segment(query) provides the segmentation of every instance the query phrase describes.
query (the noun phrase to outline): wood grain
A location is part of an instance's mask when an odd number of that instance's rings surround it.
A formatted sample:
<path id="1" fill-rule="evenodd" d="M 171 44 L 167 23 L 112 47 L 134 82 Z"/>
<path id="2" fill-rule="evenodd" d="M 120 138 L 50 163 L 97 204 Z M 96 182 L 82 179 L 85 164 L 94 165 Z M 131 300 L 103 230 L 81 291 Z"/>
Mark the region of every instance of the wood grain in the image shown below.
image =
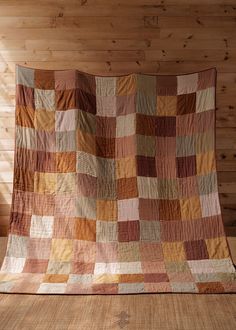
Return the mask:
<path id="1" fill-rule="evenodd" d="M 235 0 L 115 0 L 49 0 L 24 0 L 20 2 L 16 0 L 2 0 L 0 4 L 0 234 L 6 235 L 7 231 L 11 200 L 13 173 L 14 147 L 15 63 L 37 68 L 54 69 L 69 69 L 74 68 L 91 73 L 102 75 L 117 75 L 135 72 L 155 74 L 177 74 L 197 71 L 213 67 L 217 67 L 217 90 L 216 137 L 218 180 L 224 222 L 226 226 L 236 226 L 236 97 L 236 4 Z"/>
<path id="2" fill-rule="evenodd" d="M 78 330 L 117 330 L 121 329 L 128 330 L 154 330 L 158 329 L 167 330 L 197 330 L 201 329 L 208 330 L 234 330 L 236 325 L 235 317 L 236 307 L 236 296 L 227 294 L 217 295 L 164 294 L 148 295 L 94 296 L 66 296 L 50 295 L 46 296 L 4 294 L 0 295 L 1 313 L 0 311 L 2 329 L 29 329 L 44 330 L 48 329 L 53 330 L 63 329 Z"/>

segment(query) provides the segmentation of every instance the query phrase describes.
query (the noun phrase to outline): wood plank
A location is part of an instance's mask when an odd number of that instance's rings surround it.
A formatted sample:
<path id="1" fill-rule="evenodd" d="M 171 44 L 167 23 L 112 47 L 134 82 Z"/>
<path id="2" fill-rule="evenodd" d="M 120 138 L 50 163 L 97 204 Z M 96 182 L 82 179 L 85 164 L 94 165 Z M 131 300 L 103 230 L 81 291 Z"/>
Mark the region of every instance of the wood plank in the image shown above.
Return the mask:
<path id="1" fill-rule="evenodd" d="M 101 50 L 107 49 L 116 50 L 124 49 L 128 50 L 137 49 L 147 49 L 158 50 L 162 49 L 169 50 L 184 49 L 205 50 L 205 49 L 212 50 L 210 49 L 222 50 L 226 48 L 226 42 L 221 39 L 214 40 L 210 39 L 205 40 L 203 39 L 198 39 L 176 38 L 170 43 L 168 39 L 151 38 L 142 40 L 141 38 L 136 40 L 132 39 L 121 39 L 115 38 L 111 39 L 107 39 L 104 44 L 104 40 L 99 39 L 87 39 L 79 38 L 74 40 L 60 39 L 62 40 L 39 39 L 29 39 L 22 41 L 18 41 L 18 43 L 23 42 L 27 50 Z M 10 49 L 14 49 L 14 40 L 2 40 L 0 43 L 0 49 L 8 48 Z M 236 49 L 236 42 L 232 39 L 227 40 L 227 50 Z M 6 45 L 10 45 L 7 48 Z M 17 49 L 21 49 L 19 46 Z"/>
<path id="2" fill-rule="evenodd" d="M 110 31 L 104 30 L 100 31 L 95 28 L 90 30 L 86 29 L 74 28 L 33 28 L 33 35 L 35 39 L 48 39 L 59 40 L 64 39 L 73 40 L 83 38 L 90 39 L 94 39 L 98 38 L 103 40 L 116 38 L 121 39 L 127 39 L 134 38 L 132 39 L 147 38 L 159 38 L 159 29 L 147 28 L 140 27 L 140 28 L 135 30 L 131 29 Z M 8 40 L 15 39 L 17 34 L 18 40 L 32 39 L 32 33 L 31 29 L 23 28 L 19 29 L 15 28 L 1 28 L 0 33 L 0 38 Z M 223 35 L 222 32 L 218 39 Z M 229 34 L 231 33 L 231 29 L 230 31 Z"/>
<path id="3" fill-rule="evenodd" d="M 136 16 L 128 17 L 117 17 L 111 16 L 101 17 L 97 16 L 95 20 L 93 15 L 85 17 L 62 17 L 58 16 L 46 17 L 2 17 L 0 21 L 0 27 L 7 28 L 14 28 L 19 29 L 26 28 L 30 29 L 41 28 L 73 28 L 86 31 L 84 32 L 93 31 L 115 31 L 134 30 L 146 28 L 150 27 L 144 23 L 146 22 L 145 17 L 134 17 Z M 231 27 L 232 21 L 230 25 L 229 22 L 234 18 L 227 17 L 222 20 L 228 22 L 227 26 Z"/>
<path id="4" fill-rule="evenodd" d="M 171 49 L 169 50 L 178 49 L 192 49 L 199 50 L 204 49 L 202 50 L 213 49 L 226 49 L 230 50 L 231 49 L 235 49 L 236 45 L 236 42 L 234 38 L 230 39 L 223 38 L 223 39 L 215 39 L 210 38 L 206 39 L 197 39 L 193 38 L 190 33 L 187 37 L 177 38 L 172 38 L 170 43 L 169 38 L 163 39 L 155 38 L 154 40 L 153 38 L 148 40 L 150 45 L 148 49 Z"/>
<path id="5" fill-rule="evenodd" d="M 71 16 L 73 17 L 62 17 L 58 16 L 46 17 L 1 17 L 0 27 L 7 28 L 15 28 L 19 29 L 24 28 L 56 28 L 60 27 L 68 28 L 85 29 L 87 31 L 96 29 L 100 31 L 112 30 L 110 31 L 131 29 L 155 27 L 164 28 L 200 28 L 204 29 L 211 28 L 236 28 L 236 22 L 234 16 L 187 16 L 185 15 L 176 17 L 172 16 L 134 16 L 114 17 L 114 15 L 102 17 L 97 16 L 95 20 L 93 15 L 85 17 Z"/>
<path id="6" fill-rule="evenodd" d="M 219 149 L 227 149 L 225 150 L 232 149 L 236 150 L 236 128 L 218 128 L 216 131 L 216 148 Z"/>
<path id="7" fill-rule="evenodd" d="M 101 28 L 103 30 L 96 29 L 96 27 L 90 29 L 84 28 L 34 28 L 33 33 L 34 39 L 48 39 L 59 40 L 64 39 L 73 40 L 82 38 L 83 39 L 96 39 L 96 38 L 104 40 L 117 38 L 118 39 L 128 39 L 132 38 L 136 39 L 145 38 L 158 38 L 171 40 L 176 38 L 179 39 L 192 39 L 190 38 L 199 39 L 206 39 L 204 40 L 213 39 L 220 40 L 234 38 L 235 34 L 235 28 L 209 28 L 205 29 L 201 28 L 163 28 L 159 29 L 148 25 L 147 26 L 134 29 L 133 28 L 121 29 L 115 29 L 109 30 Z M 15 39 L 17 34 L 18 40 L 32 39 L 32 30 L 25 28 L 9 28 L 5 27 L 0 29 L 0 38 L 8 40 Z"/>
<path id="8" fill-rule="evenodd" d="M 1 205 L 5 205 L 13 203 L 12 202 L 12 194 L 5 194 L 1 192 L 0 197 L 0 208 L 1 206 Z"/>
<path id="9" fill-rule="evenodd" d="M 4 161 L 0 161 L 0 167 L 1 171 L 12 171 L 13 169 L 13 161 L 10 161 L 6 160 Z M 1 189 L 0 191 L 2 192 Z"/>
<path id="10" fill-rule="evenodd" d="M 4 182 L 0 182 L 0 192 L 3 194 L 12 193 L 13 187 L 12 181 L 11 183 Z"/>
<path id="11" fill-rule="evenodd" d="M 225 38 L 235 38 L 235 29 L 233 28 L 209 28 L 205 29 L 201 28 L 187 28 L 183 27 L 185 28 L 161 28 L 160 31 L 160 38 L 167 38 L 170 40 L 176 38 L 183 38 L 210 39 L 214 39 L 218 40 L 220 38 L 224 39 Z"/>
<path id="12" fill-rule="evenodd" d="M 160 50 L 126 50 L 122 51 L 118 50 L 90 50 L 70 51 L 64 50 L 59 51 L 49 50 L 42 51 L 28 50 L 1 50 L 1 57 L 0 61 L 9 62 L 27 61 L 36 62 L 41 60 L 44 61 L 66 61 L 66 59 L 70 57 L 71 61 L 88 61 L 86 62 L 93 61 L 101 62 L 108 61 L 144 61 L 142 60 L 151 61 L 193 61 L 197 62 L 206 61 L 204 62 L 225 61 L 226 57 L 228 62 L 234 61 L 236 54 L 236 49 L 231 51 L 219 50 L 200 50 L 198 51 L 189 49 L 179 50 L 167 50 L 164 49 Z"/>
<path id="13" fill-rule="evenodd" d="M 25 46 L 26 50 L 43 50 L 41 51 L 50 50 L 66 50 L 70 51 L 75 50 L 102 50 L 106 49 L 113 50 L 121 50 L 119 49 L 130 50 L 144 49 L 149 47 L 149 40 L 144 39 L 140 39 L 135 40 L 131 39 L 116 39 L 118 38 L 111 39 L 107 39 L 104 43 L 104 40 L 98 39 L 84 39 L 80 38 L 80 39 L 71 40 L 63 39 L 59 40 L 37 39 L 25 40 Z M 218 46 L 220 48 L 221 43 L 223 47 L 223 42 L 219 41 Z M 1 40 L 0 42 L 0 49 L 1 47 Z"/>
<path id="14" fill-rule="evenodd" d="M 216 3 L 207 5 L 186 3 L 182 5 L 176 4 L 167 5 L 162 2 L 161 4 L 146 4 L 144 3 L 136 5 L 131 3 L 131 5 L 129 4 L 120 5 L 120 3 L 115 4 L 103 5 L 91 4 L 84 5 L 84 2 L 88 2 L 83 0 L 81 3 L 76 2 L 76 4 L 72 4 L 56 2 L 57 3 L 47 2 L 32 4 L 32 1 L 28 3 L 21 3 L 20 7 L 18 3 L 11 5 L 5 2 L 1 3 L 0 12 L 2 17 L 8 16 L 31 17 L 50 17 L 79 16 L 91 16 L 91 12 L 95 12 L 97 17 L 104 16 L 132 16 L 189 16 L 235 16 L 235 7 L 234 3 L 228 4 L 216 4 Z"/>
<path id="15" fill-rule="evenodd" d="M 199 27 L 204 29 L 207 28 L 215 28 L 234 27 L 236 26 L 236 22 L 234 17 L 226 16 L 227 17 L 219 16 L 188 16 L 184 15 L 186 16 L 170 17 L 166 16 L 158 17 L 158 26 L 161 28 L 186 28 Z"/>
<path id="16" fill-rule="evenodd" d="M 6 127 L 5 128 L 0 130 L 0 139 L 8 139 L 12 138 L 13 140 L 14 134 L 15 129 L 14 128 L 10 128 Z M 7 117 L 9 121 L 11 119 L 12 119 L 11 117 Z"/>
<path id="17" fill-rule="evenodd" d="M 217 173 L 218 180 L 218 184 L 219 192 L 222 193 L 236 193 L 236 171 L 233 172 L 219 171 Z M 235 214 L 235 221 L 236 219 L 236 212 Z M 218 165 L 218 162 L 217 163 Z"/>
<path id="18" fill-rule="evenodd" d="M 0 216 L 0 225 L 3 226 L 9 226 L 10 219 L 10 215 L 5 215 L 7 216 Z M 1 236 L 4 236 L 2 235 L 1 234 L 0 232 L 0 235 Z"/>
<path id="19" fill-rule="evenodd" d="M 8 204 L 3 204 L 2 206 L 1 204 L 0 211 L 0 216 L 9 216 L 10 212 L 10 207 L 12 207 Z"/>
<path id="20" fill-rule="evenodd" d="M 220 182 L 220 180 L 218 180 L 218 184 L 219 192 L 222 193 L 236 193 L 236 182 Z"/>
<path id="21" fill-rule="evenodd" d="M 170 61 L 166 62 L 162 61 L 151 61 L 117 62 L 113 61 L 101 62 L 63 61 L 49 62 L 42 61 L 34 62 L 29 61 L 5 62 L 0 62 L 0 73 L 15 72 L 15 64 L 23 65 L 34 68 L 47 69 L 73 69 L 75 68 L 84 72 L 100 75 L 120 75 L 135 72 L 144 72 L 150 74 L 178 74 L 194 72 L 211 68 L 216 66 L 218 73 L 230 73 L 235 72 L 236 60 L 232 61 L 214 61 L 210 62 L 201 61 L 203 62 L 187 61 Z"/>
<path id="22" fill-rule="evenodd" d="M 156 61 L 154 60 L 161 61 L 196 61 L 194 62 L 203 61 L 210 62 L 215 61 L 224 61 L 226 57 L 226 55 L 229 61 L 235 57 L 236 53 L 236 51 L 232 50 L 231 51 L 219 50 L 207 50 L 209 49 L 203 50 L 199 49 L 198 51 L 190 49 L 174 50 L 169 50 L 164 49 L 160 50 L 146 50 L 144 51 L 145 55 L 145 60 L 150 61 Z"/>
<path id="23" fill-rule="evenodd" d="M 0 61 L 12 62 L 25 61 L 37 62 L 38 61 L 66 61 L 69 57 L 71 61 L 90 61 L 94 62 L 115 61 L 123 62 L 132 61 L 142 61 L 145 59 L 145 55 L 143 51 L 139 50 L 119 51 L 120 50 L 90 51 L 30 51 L 26 51 L 16 50 L 11 51 L 7 50 L 8 51 L 1 51 L 1 57 Z"/>
<path id="24" fill-rule="evenodd" d="M 220 198 L 220 201 L 223 206 L 226 207 L 229 205 L 232 205 L 236 199 L 236 194 L 232 193 L 221 193 L 219 194 Z M 11 198 L 10 196 L 6 196 L 6 198 L 10 199 Z M 236 222 L 236 219 L 235 220 Z"/>
<path id="25" fill-rule="evenodd" d="M 158 64 L 159 68 L 158 68 L 157 72 L 164 74 L 177 74 L 193 72 L 208 69 L 211 67 L 216 67 L 219 74 L 220 73 L 230 73 L 235 72 L 235 65 L 232 65 L 232 61 L 224 60 L 226 61 L 216 61 L 208 62 L 204 61 L 200 62 L 190 61 L 167 61 L 169 62 L 159 61 Z M 115 69 L 115 65 L 113 65 L 113 70 Z"/>
<path id="26" fill-rule="evenodd" d="M 0 236 L 6 237 L 7 235 L 8 237 L 8 230 L 9 226 L 7 225 L 1 225 L 1 220 L 0 222 Z"/>
<path id="27" fill-rule="evenodd" d="M 232 182 L 236 182 L 236 171 L 235 173 L 231 173 L 223 171 L 219 171 L 218 174 L 218 175 L 220 182 L 228 183 Z"/>
<path id="28" fill-rule="evenodd" d="M 129 0 L 129 4 L 132 5 L 163 5 L 164 2 L 167 5 L 189 5 L 190 2 L 191 4 L 192 5 L 231 5 L 233 4 L 233 0 L 164 0 L 166 1 L 160 0 Z M 83 6 L 100 5 L 110 5 L 110 0 L 92 0 L 86 1 L 86 0 L 78 2 L 78 0 L 70 0 L 70 4 L 73 5 Z M 127 5 L 127 1 L 125 0 L 114 0 L 112 1 L 113 5 Z M 21 4 L 27 5 L 32 4 L 32 0 L 21 0 Z M 48 4 L 48 0 L 38 0 L 37 3 L 43 5 Z M 50 0 L 50 4 L 53 5 L 58 5 L 59 0 Z M 18 0 L 10 0 L 10 4 L 14 6 L 18 4 Z M 9 0 L 1 0 L 1 3 L 5 5 L 9 4 Z M 59 1 L 63 4 L 67 0 L 61 0 Z"/>
<path id="29" fill-rule="evenodd" d="M 24 40 L 20 40 L 17 39 L 13 40 L 0 40 L 0 50 L 8 49 L 11 50 L 18 50 L 23 49 L 21 50 L 25 49 L 25 42 Z"/>
<path id="30" fill-rule="evenodd" d="M 11 171 L 7 172 L 1 171 L 0 176 L 0 183 L 12 183 L 13 181 L 13 172 Z"/>
<path id="31" fill-rule="evenodd" d="M 13 161 L 14 156 L 14 152 L 13 150 L 11 151 L 1 151 L 0 156 L 0 161 Z"/>
<path id="32" fill-rule="evenodd" d="M 91 12 L 95 12 L 97 17 L 106 16 L 137 16 L 159 16 L 163 15 L 172 16 L 180 16 L 191 13 L 190 6 L 186 5 L 181 6 L 175 5 L 166 6 L 162 5 L 147 5 L 131 6 L 127 5 L 122 6 L 116 5 L 87 5 L 85 6 L 77 4 L 71 5 L 61 5 L 58 3 L 50 4 L 52 3 L 44 4 L 46 3 L 36 4 L 32 5 L 32 2 L 28 4 L 21 4 L 21 7 L 17 4 L 13 5 L 1 4 L 0 11 L 2 17 L 6 16 L 9 17 L 14 16 L 23 17 L 27 16 L 32 17 L 45 17 L 82 16 L 91 16 Z M 215 11 L 219 13 L 226 16 L 220 5 L 216 6 Z M 207 8 L 210 15 L 213 13 L 213 6 L 209 5 Z M 233 12 L 229 6 L 229 12 L 230 12 L 227 16 L 232 12 Z M 203 11 L 206 13 L 206 10 Z"/>
<path id="33" fill-rule="evenodd" d="M 218 108 L 217 112 L 216 113 L 216 127 L 236 127 L 236 113 L 235 109 L 236 105 L 230 105 L 227 107 Z"/>
<path id="34" fill-rule="evenodd" d="M 226 149 L 228 150 L 217 149 L 216 151 L 217 167 L 218 171 L 223 171 L 236 172 L 236 150 L 234 149 Z"/>
<path id="35" fill-rule="evenodd" d="M 235 203 L 230 205 L 225 205 L 221 204 L 222 215 L 223 217 L 223 221 L 226 227 L 227 226 L 235 226 L 236 224 L 236 208 Z"/>
<path id="36" fill-rule="evenodd" d="M 122 61 L 126 62 L 131 61 L 144 61 L 142 60 L 151 61 L 191 61 L 200 62 L 204 60 L 205 62 L 224 61 L 227 55 L 227 62 L 234 61 L 236 54 L 236 50 L 227 51 L 223 50 L 201 50 L 197 51 L 189 49 L 181 50 L 167 50 L 163 49 L 161 50 L 127 50 L 123 51 L 117 50 L 91 50 L 69 51 L 63 50 L 59 51 L 49 50 L 42 51 L 34 50 L 13 50 L 1 51 L 1 57 L 0 61 L 10 62 L 27 61 L 36 62 L 41 60 L 44 61 L 65 61 L 69 58 L 73 61 L 101 62 L 108 61 Z"/>
<path id="37" fill-rule="evenodd" d="M 26 40 L 25 45 L 26 49 L 31 50 L 92 50 L 99 50 L 105 48 L 103 40 L 98 39 L 92 40 L 94 39 L 86 40 L 88 39 L 66 40 L 53 40 L 51 41 L 40 39 L 36 40 Z M 182 48 L 186 41 L 185 39 L 176 39 L 173 43 L 169 43 L 168 40 L 160 39 L 143 39 L 145 40 L 121 39 L 114 38 L 112 39 L 106 39 L 107 49 L 129 49 L 127 50 L 136 49 L 168 49 L 177 49 Z M 208 41 L 208 49 L 222 49 L 224 46 L 224 41 L 220 40 L 215 41 Z M 196 41 L 188 44 L 189 49 L 205 49 L 204 44 L 207 44 L 205 41 L 200 41 L 200 45 Z M 1 48 L 1 41 L 0 46 Z"/>

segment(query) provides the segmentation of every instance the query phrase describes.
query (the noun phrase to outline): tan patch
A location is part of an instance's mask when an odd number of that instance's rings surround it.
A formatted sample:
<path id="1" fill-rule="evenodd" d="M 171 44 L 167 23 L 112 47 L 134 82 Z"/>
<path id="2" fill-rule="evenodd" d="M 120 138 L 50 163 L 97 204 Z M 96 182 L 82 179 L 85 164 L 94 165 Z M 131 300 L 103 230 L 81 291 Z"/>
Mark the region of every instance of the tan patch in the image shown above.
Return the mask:
<path id="1" fill-rule="evenodd" d="M 216 237 L 218 238 L 206 239 L 206 243 L 209 256 L 210 259 L 220 259 L 229 258 L 229 251 L 226 239 L 225 237 Z"/>
<path id="2" fill-rule="evenodd" d="M 165 261 L 182 261 L 186 260 L 185 249 L 184 251 L 184 246 L 183 242 L 170 242 L 166 243 L 162 243 L 163 252 Z"/>
<path id="3" fill-rule="evenodd" d="M 181 212 L 181 216 L 182 220 L 188 220 L 199 219 L 202 217 L 201 210 L 201 206 L 200 201 L 198 196 L 196 196 L 186 199 L 181 199 L 180 202 Z"/>
<path id="4" fill-rule="evenodd" d="M 34 175 L 34 192 L 46 194 L 50 194 L 55 193 L 56 187 L 57 174 L 55 173 L 49 173 L 35 172 Z"/>
<path id="5" fill-rule="evenodd" d="M 207 174 L 213 172 L 217 171 L 216 170 L 215 152 L 213 151 L 209 151 L 209 152 L 201 154 L 197 154 L 196 156 L 197 172 L 198 175 L 202 175 Z"/>
<path id="6" fill-rule="evenodd" d="M 117 95 L 126 95 L 135 93 L 137 89 L 137 76 L 135 75 L 127 75 L 129 76 L 119 77 L 117 78 L 117 82 L 116 91 Z"/>
<path id="7" fill-rule="evenodd" d="M 177 96 L 162 96 L 158 95 L 157 98 L 157 114 L 163 116 L 171 116 L 176 115 L 177 111 Z"/>
<path id="8" fill-rule="evenodd" d="M 134 157 L 128 157 L 124 158 L 118 159 L 116 161 L 116 174 L 117 178 L 126 178 L 135 177 L 136 175 L 136 161 Z"/>
<path id="9" fill-rule="evenodd" d="M 39 130 L 50 131 L 55 131 L 55 112 L 43 110 L 39 110 L 35 111 L 35 129 Z"/>
<path id="10" fill-rule="evenodd" d="M 112 200 L 97 200 L 97 219 L 100 220 L 113 221 L 117 220 L 117 202 Z"/>

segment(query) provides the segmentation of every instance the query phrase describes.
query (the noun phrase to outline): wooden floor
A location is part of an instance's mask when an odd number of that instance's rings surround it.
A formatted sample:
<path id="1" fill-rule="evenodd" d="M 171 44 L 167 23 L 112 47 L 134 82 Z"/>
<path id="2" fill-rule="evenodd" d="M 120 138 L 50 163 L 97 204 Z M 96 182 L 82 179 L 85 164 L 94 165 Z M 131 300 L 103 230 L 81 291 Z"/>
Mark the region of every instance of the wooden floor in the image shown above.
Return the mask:
<path id="1" fill-rule="evenodd" d="M 200 330 L 232 330 L 236 329 L 236 295 L 226 294 L 217 295 L 171 294 L 154 294 L 132 295 L 102 296 L 83 296 L 49 295 L 45 296 L 41 295 L 0 294 L 0 329 L 8 330 L 13 329 L 19 330 L 44 329 L 51 329 L 62 330 L 67 329 L 90 330 L 114 330 L 118 329 L 131 330 Z M 235 258 L 236 248 L 236 237 L 229 239 L 232 253 L 233 252 Z M 6 244 L 6 239 L 1 238 L 0 241 L 1 250 L 0 257 L 3 257 Z"/>

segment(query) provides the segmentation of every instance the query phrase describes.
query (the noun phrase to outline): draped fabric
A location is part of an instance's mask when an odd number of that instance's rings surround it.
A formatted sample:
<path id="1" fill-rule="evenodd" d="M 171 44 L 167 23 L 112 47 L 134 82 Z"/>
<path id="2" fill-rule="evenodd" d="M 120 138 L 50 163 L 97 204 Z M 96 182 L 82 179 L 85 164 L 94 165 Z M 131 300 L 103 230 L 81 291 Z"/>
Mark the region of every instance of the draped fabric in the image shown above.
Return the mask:
<path id="1" fill-rule="evenodd" d="M 16 89 L 14 181 L 9 233 L 6 255 L 0 273 L 0 292 L 74 294 L 106 294 L 174 292 L 207 293 L 236 292 L 235 273 L 224 230 L 218 192 L 215 147 L 215 112 L 216 72 L 215 68 L 189 74 L 173 75 L 154 75 L 135 73 L 111 77 L 88 74 L 77 70 L 43 70 L 16 66 Z"/>

